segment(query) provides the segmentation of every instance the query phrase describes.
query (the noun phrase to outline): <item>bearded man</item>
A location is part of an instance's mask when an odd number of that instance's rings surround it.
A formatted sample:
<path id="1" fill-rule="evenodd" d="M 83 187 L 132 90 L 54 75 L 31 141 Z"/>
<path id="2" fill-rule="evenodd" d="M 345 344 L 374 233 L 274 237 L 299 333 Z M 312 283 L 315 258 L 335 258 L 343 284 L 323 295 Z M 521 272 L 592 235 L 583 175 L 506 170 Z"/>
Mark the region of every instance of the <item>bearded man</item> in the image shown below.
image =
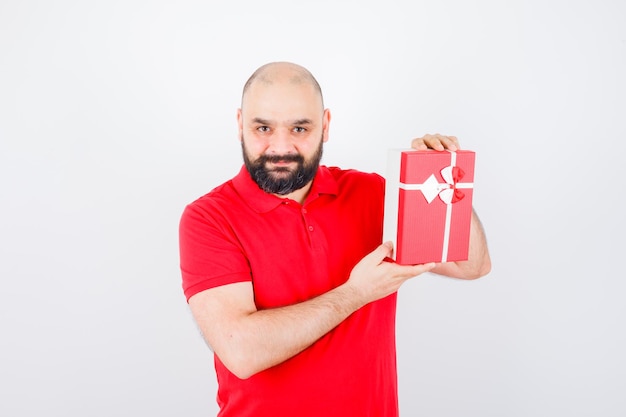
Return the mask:
<path id="1" fill-rule="evenodd" d="M 393 249 L 390 242 L 382 242 L 384 180 L 381 175 L 321 166 L 323 144 L 329 139 L 330 110 L 324 108 L 321 88 L 309 70 L 289 62 L 275 62 L 260 67 L 245 84 L 237 119 L 244 163 L 238 175 L 187 206 L 180 222 L 180 254 L 184 293 L 196 321 L 208 345 L 213 350 L 218 383 L 219 416 L 317 417 L 350 416 L 398 417 L 395 333 L 396 293 L 404 281 L 428 271 L 455 278 L 474 279 L 489 273 L 490 261 L 483 229 L 473 212 L 468 261 L 405 266 L 386 261 Z M 411 141 L 415 149 L 457 150 L 459 141 L 453 136 L 428 135 Z"/>

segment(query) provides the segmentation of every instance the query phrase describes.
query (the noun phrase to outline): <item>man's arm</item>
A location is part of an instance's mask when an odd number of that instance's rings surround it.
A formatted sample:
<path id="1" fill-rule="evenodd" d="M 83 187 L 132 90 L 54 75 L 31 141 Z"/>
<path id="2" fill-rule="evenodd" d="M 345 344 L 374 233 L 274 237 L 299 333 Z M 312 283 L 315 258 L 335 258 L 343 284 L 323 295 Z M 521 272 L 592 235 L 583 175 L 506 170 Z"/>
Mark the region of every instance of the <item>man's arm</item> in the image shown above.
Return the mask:
<path id="1" fill-rule="evenodd" d="M 191 310 L 207 342 L 225 366 L 239 378 L 246 378 L 289 359 L 308 347 L 364 305 L 393 293 L 408 279 L 431 270 L 436 264 L 404 266 L 382 261 L 393 251 L 391 244 L 387 243 L 380 246 L 357 264 L 346 283 L 322 295 L 301 303 L 274 309 L 256 310 L 251 282 L 230 284 L 201 292 L 188 299 Z"/>
<path id="2" fill-rule="evenodd" d="M 484 230 L 480 221 L 475 211 L 473 209 L 471 218 L 469 251 L 468 260 L 455 262 L 439 263 L 431 272 L 451 277 L 465 279 L 474 279 L 479 278 L 489 273 L 491 269 L 491 262 Z M 441 151 L 446 150 L 455 151 L 460 149 L 459 143 L 457 138 L 453 136 L 436 135 L 426 135 L 422 137 L 414 139 L 411 144 L 414 149 L 421 150 L 433 149 Z"/>

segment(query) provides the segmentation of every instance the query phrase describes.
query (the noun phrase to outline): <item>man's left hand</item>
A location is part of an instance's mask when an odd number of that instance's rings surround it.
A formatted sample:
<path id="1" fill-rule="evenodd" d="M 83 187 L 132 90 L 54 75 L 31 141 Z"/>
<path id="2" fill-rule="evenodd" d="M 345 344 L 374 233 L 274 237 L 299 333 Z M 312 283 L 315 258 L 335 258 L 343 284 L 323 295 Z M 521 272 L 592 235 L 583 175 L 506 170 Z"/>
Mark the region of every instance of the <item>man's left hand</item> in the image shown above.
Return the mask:
<path id="1" fill-rule="evenodd" d="M 424 150 L 431 149 L 440 151 L 447 150 L 452 151 L 456 151 L 460 149 L 458 139 L 454 136 L 447 136 L 439 134 L 430 135 L 429 133 L 424 136 L 419 138 L 412 139 L 411 147 L 417 150 Z"/>

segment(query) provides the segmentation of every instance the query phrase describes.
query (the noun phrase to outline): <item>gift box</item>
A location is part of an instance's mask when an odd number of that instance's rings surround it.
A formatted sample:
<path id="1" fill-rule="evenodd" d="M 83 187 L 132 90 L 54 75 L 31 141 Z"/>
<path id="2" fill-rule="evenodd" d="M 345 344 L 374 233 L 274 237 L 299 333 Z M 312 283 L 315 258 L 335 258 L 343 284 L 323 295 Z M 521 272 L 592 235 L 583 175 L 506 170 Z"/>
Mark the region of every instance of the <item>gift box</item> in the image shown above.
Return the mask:
<path id="1" fill-rule="evenodd" d="M 420 264 L 430 262 L 442 262 L 468 260 L 469 238 L 472 209 L 475 152 L 466 150 L 448 151 L 391 149 L 388 154 L 386 182 L 383 240 L 394 242 L 394 261 L 400 264 Z"/>

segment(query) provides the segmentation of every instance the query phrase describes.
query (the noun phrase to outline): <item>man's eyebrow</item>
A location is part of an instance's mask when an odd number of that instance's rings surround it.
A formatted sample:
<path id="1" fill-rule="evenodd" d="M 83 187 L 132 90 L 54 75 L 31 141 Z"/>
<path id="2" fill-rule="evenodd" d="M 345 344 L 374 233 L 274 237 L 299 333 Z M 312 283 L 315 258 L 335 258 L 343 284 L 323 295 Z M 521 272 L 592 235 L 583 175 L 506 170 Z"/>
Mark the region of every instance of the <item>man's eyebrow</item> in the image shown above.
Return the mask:
<path id="1" fill-rule="evenodd" d="M 271 124 L 272 123 L 268 120 L 257 117 L 256 117 L 252 119 L 252 123 L 256 124 L 267 125 Z"/>
<path id="2" fill-rule="evenodd" d="M 312 120 L 307 118 L 303 118 L 301 119 L 297 119 L 288 121 L 287 125 L 297 125 L 295 126 L 309 125 L 314 124 Z M 255 124 L 266 125 L 270 125 L 273 123 L 269 120 L 258 117 L 256 117 L 252 119 L 252 123 Z"/>
<path id="3" fill-rule="evenodd" d="M 291 125 L 308 125 L 313 124 L 313 121 L 310 119 L 305 118 L 303 119 L 297 119 L 293 121 L 290 122 Z"/>

